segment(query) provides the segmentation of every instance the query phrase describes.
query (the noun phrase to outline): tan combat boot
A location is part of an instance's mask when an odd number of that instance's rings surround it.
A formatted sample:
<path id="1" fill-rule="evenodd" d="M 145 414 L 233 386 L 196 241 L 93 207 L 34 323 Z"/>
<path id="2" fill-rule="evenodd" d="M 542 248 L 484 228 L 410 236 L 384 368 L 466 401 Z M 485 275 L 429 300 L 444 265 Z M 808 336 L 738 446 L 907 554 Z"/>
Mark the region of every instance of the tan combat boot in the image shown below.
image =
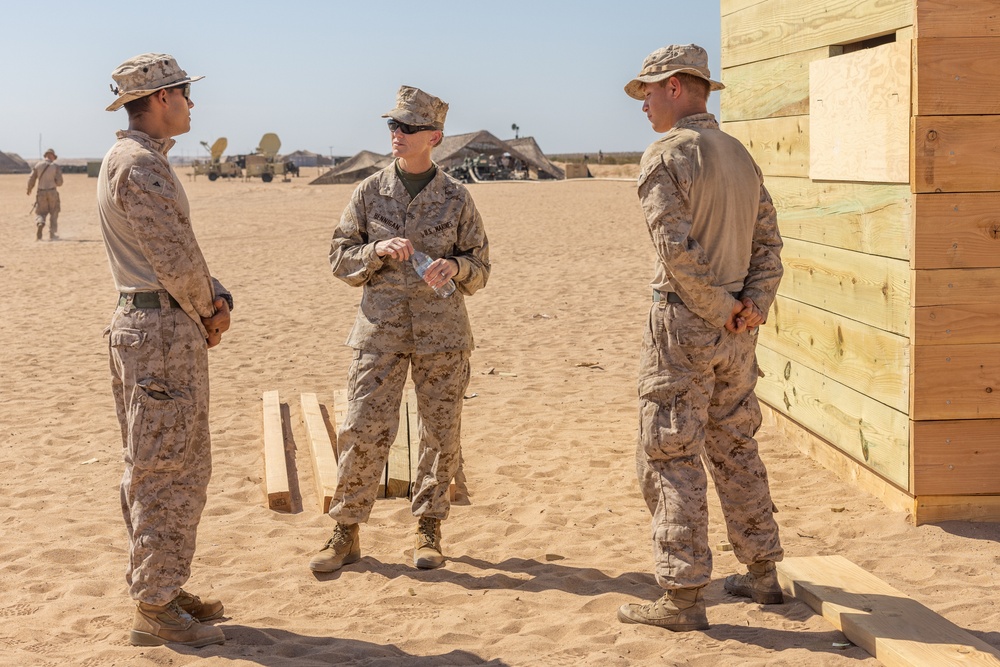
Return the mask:
<path id="1" fill-rule="evenodd" d="M 318 554 L 312 558 L 309 564 L 310 569 L 315 572 L 328 573 L 338 570 L 344 565 L 357 562 L 361 556 L 358 523 L 346 524 L 338 522 L 332 536 Z"/>
<path id="2" fill-rule="evenodd" d="M 625 604 L 618 609 L 618 617 L 621 622 L 648 624 L 677 632 L 709 629 L 704 601 L 701 595 L 701 587 L 697 588 L 684 588 L 668 591 L 656 601 L 646 604 Z"/>
<path id="3" fill-rule="evenodd" d="M 215 620 L 222 617 L 224 613 L 224 606 L 222 602 L 216 599 L 201 599 L 199 596 L 191 594 L 181 589 L 175 599 L 179 607 L 200 622 Z"/>
<path id="4" fill-rule="evenodd" d="M 417 526 L 414 554 L 414 564 L 417 568 L 428 569 L 440 567 L 444 562 L 444 557 L 441 550 L 441 531 L 439 519 L 428 517 L 420 517 Z"/>
<path id="5" fill-rule="evenodd" d="M 724 585 L 724 590 L 736 596 L 749 597 L 757 604 L 781 604 L 783 600 L 782 591 L 777 578 L 775 563 L 771 561 L 758 561 L 748 566 L 748 573 L 743 575 L 731 575 L 726 578 Z"/>
<path id="6" fill-rule="evenodd" d="M 130 644 L 137 646 L 157 646 L 169 643 L 175 643 L 193 647 L 200 647 L 212 644 L 222 644 L 226 640 L 223 631 L 218 627 L 202 624 L 182 609 L 175 600 L 165 605 L 150 605 L 141 602 L 137 604 L 133 627 L 130 634 Z"/>

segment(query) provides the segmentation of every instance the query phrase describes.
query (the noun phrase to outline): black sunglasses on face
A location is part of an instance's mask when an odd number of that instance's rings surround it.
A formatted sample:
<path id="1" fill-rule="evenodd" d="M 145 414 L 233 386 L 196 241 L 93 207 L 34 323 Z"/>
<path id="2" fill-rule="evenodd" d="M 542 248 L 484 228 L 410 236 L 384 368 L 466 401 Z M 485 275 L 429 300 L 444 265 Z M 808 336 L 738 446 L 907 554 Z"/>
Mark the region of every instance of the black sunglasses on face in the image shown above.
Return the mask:
<path id="1" fill-rule="evenodd" d="M 435 131 L 437 128 L 429 126 L 421 126 L 405 124 L 394 119 L 390 119 L 386 122 L 391 133 L 396 131 L 397 128 L 407 135 L 423 131 Z"/>
<path id="2" fill-rule="evenodd" d="M 172 90 L 174 89 L 181 90 L 183 96 L 186 100 L 190 100 L 191 83 L 186 83 L 181 85 L 170 87 L 172 88 L 168 88 Z"/>

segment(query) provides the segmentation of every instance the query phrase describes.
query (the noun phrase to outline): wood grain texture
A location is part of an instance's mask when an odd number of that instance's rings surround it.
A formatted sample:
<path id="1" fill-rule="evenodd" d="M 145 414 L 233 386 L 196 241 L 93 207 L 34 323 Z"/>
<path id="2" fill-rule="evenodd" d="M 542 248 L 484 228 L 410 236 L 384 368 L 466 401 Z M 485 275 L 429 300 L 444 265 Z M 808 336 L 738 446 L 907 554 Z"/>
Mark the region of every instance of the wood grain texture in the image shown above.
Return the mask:
<path id="1" fill-rule="evenodd" d="M 736 121 L 788 116 L 805 115 L 809 113 L 809 64 L 816 60 L 824 60 L 840 52 L 839 47 L 823 47 L 729 68 L 722 70 L 722 81 L 726 87 L 721 93 L 721 103 L 722 119 L 726 121 Z"/>
<path id="2" fill-rule="evenodd" d="M 765 176 L 777 176 L 808 177 L 809 167 L 809 116 L 791 116 L 750 121 L 727 122 L 722 124 L 723 130 L 741 141 L 751 154 Z"/>
<path id="3" fill-rule="evenodd" d="M 913 452 L 912 481 L 911 487 L 916 495 L 949 495 L 1000 494 L 1000 477 L 997 473 L 1000 468 L 1000 419 L 979 419 L 974 420 L 940 421 L 912 421 L 910 427 L 911 447 Z"/>
<path id="4" fill-rule="evenodd" d="M 938 269 L 1000 267 L 1000 193 L 938 193 L 934 194 L 918 194 L 913 196 L 914 239 L 912 248 L 911 265 L 913 269 Z"/>
<path id="5" fill-rule="evenodd" d="M 1000 35 L 987 37 L 922 38 L 914 41 L 914 69 L 913 114 L 924 116 L 957 115 L 983 115 L 1000 113 L 1000 86 L 996 86 L 996 77 L 1000 67 Z"/>
<path id="6" fill-rule="evenodd" d="M 954 192 L 1000 192 L 1000 169 L 995 168 L 1000 160 L 1000 123 L 997 116 L 913 116 L 911 125 L 913 148 L 911 156 L 911 188 L 915 193 Z"/>
<path id="7" fill-rule="evenodd" d="M 722 64 L 724 68 L 830 45 L 847 44 L 894 32 L 913 23 L 913 0 L 766 0 L 730 13 L 723 12 L 721 19 Z"/>
<path id="8" fill-rule="evenodd" d="M 291 500 L 279 395 L 277 391 L 268 391 L 263 393 L 264 462 L 265 466 L 265 493 L 269 509 L 274 510 L 289 511 L 291 507 Z"/>
<path id="9" fill-rule="evenodd" d="M 915 34 L 918 38 L 931 37 L 977 37 L 1000 36 L 1000 17 L 995 0 L 917 0 L 914 4 L 914 21 Z"/>
<path id="10" fill-rule="evenodd" d="M 912 348 L 912 369 L 910 417 L 914 420 L 992 419 L 1000 417 L 1000 344 L 948 345 L 918 346 Z"/>
<path id="11" fill-rule="evenodd" d="M 815 180 L 859 181 L 885 183 L 909 183 L 910 67 L 910 43 L 892 43 L 810 63 L 810 177 Z"/>
<path id="12" fill-rule="evenodd" d="M 905 260 L 910 259 L 912 210 L 912 199 L 908 185 L 888 185 L 834 182 L 816 182 L 806 178 L 769 177 L 764 181 L 778 211 L 779 226 L 782 236 L 863 253 Z"/>

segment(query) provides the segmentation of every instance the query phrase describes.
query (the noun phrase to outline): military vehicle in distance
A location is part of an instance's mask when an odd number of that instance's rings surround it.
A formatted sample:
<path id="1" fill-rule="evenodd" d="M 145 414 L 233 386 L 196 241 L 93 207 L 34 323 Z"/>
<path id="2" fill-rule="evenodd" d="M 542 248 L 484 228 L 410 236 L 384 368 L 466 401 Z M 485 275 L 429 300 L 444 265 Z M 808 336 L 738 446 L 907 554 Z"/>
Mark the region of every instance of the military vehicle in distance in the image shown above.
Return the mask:
<path id="1" fill-rule="evenodd" d="M 199 143 L 209 151 L 211 158 L 207 163 L 200 162 L 194 164 L 194 175 L 207 175 L 210 181 L 214 181 L 220 178 L 240 178 L 243 174 L 242 167 L 235 161 L 222 161 L 222 156 L 227 146 L 227 141 L 226 137 L 221 137 L 210 146 L 204 141 Z"/>
<path id="2" fill-rule="evenodd" d="M 262 137 L 254 154 L 245 156 L 243 160 L 247 178 L 260 177 L 263 182 L 271 182 L 276 174 L 284 174 L 284 164 L 277 160 L 277 154 L 281 144 L 279 137 L 274 133 L 266 133 Z"/>

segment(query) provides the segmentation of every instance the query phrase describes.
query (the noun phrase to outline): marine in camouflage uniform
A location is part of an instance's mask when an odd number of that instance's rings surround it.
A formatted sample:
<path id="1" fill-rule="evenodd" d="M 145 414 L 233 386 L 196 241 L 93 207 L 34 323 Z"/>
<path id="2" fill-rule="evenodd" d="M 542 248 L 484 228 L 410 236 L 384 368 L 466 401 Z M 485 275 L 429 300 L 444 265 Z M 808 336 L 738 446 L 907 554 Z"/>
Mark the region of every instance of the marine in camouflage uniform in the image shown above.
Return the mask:
<path id="1" fill-rule="evenodd" d="M 707 466 L 717 490 L 736 557 L 751 567 L 748 575 L 730 577 L 726 590 L 766 603 L 782 601 L 773 565 L 783 557 L 766 475 L 754 436 L 762 421 L 755 393 L 757 329 L 773 301 L 782 273 L 776 214 L 757 165 L 739 141 L 720 131 L 715 118 L 704 110 L 708 93 L 723 86 L 710 79 L 706 53 L 699 46 L 687 45 L 662 48 L 646 58 L 642 73 L 625 87 L 628 95 L 641 100 L 655 131 L 666 133 L 643 154 L 637 190 L 658 260 L 653 281 L 654 297 L 644 337 L 639 371 L 640 423 L 636 463 L 641 490 L 652 517 L 652 536 L 656 580 L 668 592 L 655 603 L 624 605 L 618 613 L 621 621 L 647 623 L 677 631 L 708 628 L 701 590 L 711 579 L 712 555 L 708 542 Z"/>
<path id="2" fill-rule="evenodd" d="M 63 178 L 60 165 L 56 164 L 57 156 L 53 148 L 48 148 L 44 154 L 44 160 L 36 163 L 31 172 L 27 187 L 27 194 L 30 195 L 36 183 L 38 187 L 35 204 L 36 224 L 36 240 L 41 240 L 46 222 L 46 215 L 49 220 L 49 240 L 58 240 L 58 218 L 60 211 L 60 199 L 57 188 L 63 186 Z"/>
<path id="3" fill-rule="evenodd" d="M 389 451 L 399 425 L 399 410 L 408 368 L 412 376 L 418 403 L 419 443 L 417 476 L 412 499 L 412 513 L 419 518 L 414 561 L 418 567 L 436 567 L 442 563 L 439 523 L 449 515 L 448 487 L 459 468 L 462 400 L 469 381 L 469 361 L 473 337 L 464 299 L 486 285 L 490 271 L 488 241 L 480 215 L 467 189 L 430 162 L 431 148 L 439 143 L 448 104 L 418 89 L 404 86 L 399 91 L 396 108 L 383 116 L 390 118 L 395 162 L 358 185 L 333 235 L 329 259 L 334 275 L 350 285 L 364 287 L 361 304 L 347 344 L 355 349 L 348 380 L 348 410 L 338 433 L 339 477 L 329 513 L 338 523 L 334 535 L 310 566 L 314 571 L 332 571 L 360 557 L 357 524 L 367 522 Z M 436 259 L 422 279 L 408 261 L 415 250 Z M 445 284 L 452 279 L 458 289 L 446 299 L 437 295 L 433 287 Z"/>
<path id="4" fill-rule="evenodd" d="M 104 241 L 119 299 L 108 332 L 112 387 L 122 434 L 125 469 L 120 488 L 121 505 L 130 544 L 126 579 L 137 608 L 130 640 L 139 646 L 174 642 L 197 646 L 225 641 L 222 630 L 202 623 L 222 616 L 224 608 L 218 600 L 202 600 L 180 588 L 190 576 L 197 529 L 206 500 L 212 464 L 209 425 L 209 393 L 208 348 L 219 343 L 229 324 L 230 295 L 210 273 L 191 227 L 190 207 L 183 188 L 167 158 L 174 136 L 187 131 L 190 121 L 189 83 L 203 77 L 188 77 L 167 54 L 143 54 L 123 63 L 112 75 L 120 89 L 110 111 L 125 105 L 129 113 L 129 130 L 117 132 L 118 139 L 103 160 L 98 180 L 97 199 Z"/>

